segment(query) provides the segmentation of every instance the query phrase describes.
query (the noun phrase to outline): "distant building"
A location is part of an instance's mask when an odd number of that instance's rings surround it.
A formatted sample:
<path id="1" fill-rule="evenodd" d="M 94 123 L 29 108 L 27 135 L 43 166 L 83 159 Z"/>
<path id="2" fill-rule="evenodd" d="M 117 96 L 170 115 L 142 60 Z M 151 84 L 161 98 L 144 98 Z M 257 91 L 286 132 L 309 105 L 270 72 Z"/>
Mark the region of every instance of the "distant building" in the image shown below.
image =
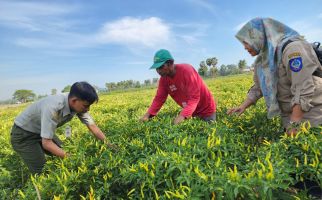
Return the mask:
<path id="1" fill-rule="evenodd" d="M 248 67 L 242 70 L 243 73 L 249 72 L 253 72 L 254 70 L 254 68 L 250 67 Z"/>

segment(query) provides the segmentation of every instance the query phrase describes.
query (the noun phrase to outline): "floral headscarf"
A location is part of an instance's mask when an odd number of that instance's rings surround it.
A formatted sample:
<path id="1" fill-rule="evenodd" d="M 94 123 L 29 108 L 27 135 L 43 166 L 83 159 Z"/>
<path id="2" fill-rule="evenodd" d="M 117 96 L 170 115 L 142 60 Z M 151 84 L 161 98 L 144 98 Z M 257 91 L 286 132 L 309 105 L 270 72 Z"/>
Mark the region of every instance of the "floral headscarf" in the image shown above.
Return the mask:
<path id="1" fill-rule="evenodd" d="M 236 37 L 241 43 L 245 42 L 249 44 L 258 54 L 254 64 L 256 68 L 261 90 L 266 103 L 268 113 L 267 114 L 268 118 L 271 118 L 275 116 L 280 114 L 280 109 L 277 100 L 277 69 L 282 60 L 282 47 L 289 39 L 296 40 L 301 40 L 300 35 L 294 30 L 283 24 L 282 23 L 270 18 L 255 18 L 250 21 L 243 26 L 236 35 Z"/>

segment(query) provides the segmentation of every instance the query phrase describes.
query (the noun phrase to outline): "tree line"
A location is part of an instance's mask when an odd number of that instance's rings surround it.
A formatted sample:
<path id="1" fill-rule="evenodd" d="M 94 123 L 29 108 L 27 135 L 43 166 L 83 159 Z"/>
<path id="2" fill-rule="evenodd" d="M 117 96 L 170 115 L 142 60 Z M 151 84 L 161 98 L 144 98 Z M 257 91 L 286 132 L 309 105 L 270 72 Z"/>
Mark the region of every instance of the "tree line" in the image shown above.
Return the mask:
<path id="1" fill-rule="evenodd" d="M 147 79 L 142 82 L 144 83 L 140 83 L 140 81 L 128 80 L 126 80 L 118 82 L 109 82 L 105 84 L 105 86 L 108 92 L 109 91 L 122 90 L 126 89 L 135 88 L 148 87 L 146 86 L 156 85 L 159 79 L 158 78 L 155 78 L 151 79 Z"/>
<path id="2" fill-rule="evenodd" d="M 245 60 L 239 60 L 238 64 L 221 65 L 218 69 L 217 65 L 219 60 L 215 57 L 210 57 L 205 60 L 200 62 L 198 72 L 202 77 L 209 77 L 224 76 L 243 73 L 246 69 L 250 70 Z M 98 93 L 111 92 L 109 91 L 124 90 L 134 88 L 140 88 L 145 87 L 152 86 L 157 84 L 159 79 L 157 77 L 152 79 L 147 79 L 142 82 L 133 80 L 125 80 L 117 82 L 109 82 L 105 83 L 105 88 L 101 88 L 94 86 Z M 46 95 L 37 95 L 31 90 L 21 89 L 14 92 L 12 100 L 8 100 L 0 102 L 5 104 L 16 103 L 23 103 L 32 101 L 48 96 Z M 67 85 L 60 91 L 63 93 L 70 91 L 71 85 Z M 51 95 L 57 94 L 57 89 L 51 89 Z"/>
<path id="3" fill-rule="evenodd" d="M 126 80 L 118 82 L 109 82 L 105 84 L 105 88 L 100 88 L 97 86 L 93 85 L 93 86 L 99 94 L 100 93 L 104 93 L 117 90 L 124 90 L 134 88 L 138 88 L 147 87 L 149 86 L 156 85 L 159 79 L 158 78 L 155 78 L 151 79 L 145 79 L 142 84 L 140 81 L 128 80 Z M 24 89 L 20 89 L 15 91 L 12 97 L 12 99 L 3 101 L 0 101 L 0 104 L 24 103 L 29 102 L 40 99 L 49 95 L 38 95 L 38 96 L 31 90 Z M 61 93 L 65 93 L 70 91 L 71 85 L 66 85 L 61 91 Z M 58 91 L 58 90 L 54 88 L 55 89 L 51 89 L 51 95 L 56 95 Z"/>
<path id="4" fill-rule="evenodd" d="M 244 73 L 247 68 L 247 65 L 246 60 L 239 60 L 238 64 L 237 65 L 235 64 L 221 65 L 218 69 L 217 65 L 218 63 L 218 59 L 215 57 L 210 57 L 212 58 L 207 58 L 205 61 L 201 61 L 199 65 L 198 71 L 199 75 L 203 76 L 204 77 L 209 77 L 224 76 L 236 74 Z M 248 71 L 250 70 L 248 67 Z"/>

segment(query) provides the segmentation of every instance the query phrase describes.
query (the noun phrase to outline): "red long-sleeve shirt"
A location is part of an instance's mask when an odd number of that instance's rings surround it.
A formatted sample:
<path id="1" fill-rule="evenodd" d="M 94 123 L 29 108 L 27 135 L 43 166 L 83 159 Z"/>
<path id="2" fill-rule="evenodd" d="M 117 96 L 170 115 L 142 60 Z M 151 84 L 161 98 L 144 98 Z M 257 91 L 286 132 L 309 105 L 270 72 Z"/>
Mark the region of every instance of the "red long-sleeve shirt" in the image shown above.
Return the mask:
<path id="1" fill-rule="evenodd" d="M 176 73 L 174 77 L 161 77 L 159 83 L 156 95 L 149 109 L 148 108 L 148 113 L 152 115 L 156 115 L 163 105 L 167 98 L 168 94 L 173 98 L 175 102 L 183 108 L 180 114 L 181 115 L 187 118 L 193 116 L 197 116 L 201 118 L 211 116 L 216 110 L 216 105 L 213 97 L 211 93 L 205 84 L 202 79 L 196 71 L 191 65 L 187 64 L 176 64 Z"/>

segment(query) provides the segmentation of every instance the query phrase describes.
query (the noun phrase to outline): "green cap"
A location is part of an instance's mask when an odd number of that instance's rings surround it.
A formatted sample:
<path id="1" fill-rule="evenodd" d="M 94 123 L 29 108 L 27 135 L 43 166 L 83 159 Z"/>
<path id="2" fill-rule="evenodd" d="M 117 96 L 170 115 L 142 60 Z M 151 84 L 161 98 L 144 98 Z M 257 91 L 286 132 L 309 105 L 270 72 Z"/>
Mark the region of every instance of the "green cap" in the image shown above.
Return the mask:
<path id="1" fill-rule="evenodd" d="M 154 60 L 154 64 L 149 68 L 152 69 L 156 69 L 162 66 L 166 61 L 170 60 L 174 60 L 172 56 L 168 50 L 164 49 L 161 49 L 155 53 Z"/>

